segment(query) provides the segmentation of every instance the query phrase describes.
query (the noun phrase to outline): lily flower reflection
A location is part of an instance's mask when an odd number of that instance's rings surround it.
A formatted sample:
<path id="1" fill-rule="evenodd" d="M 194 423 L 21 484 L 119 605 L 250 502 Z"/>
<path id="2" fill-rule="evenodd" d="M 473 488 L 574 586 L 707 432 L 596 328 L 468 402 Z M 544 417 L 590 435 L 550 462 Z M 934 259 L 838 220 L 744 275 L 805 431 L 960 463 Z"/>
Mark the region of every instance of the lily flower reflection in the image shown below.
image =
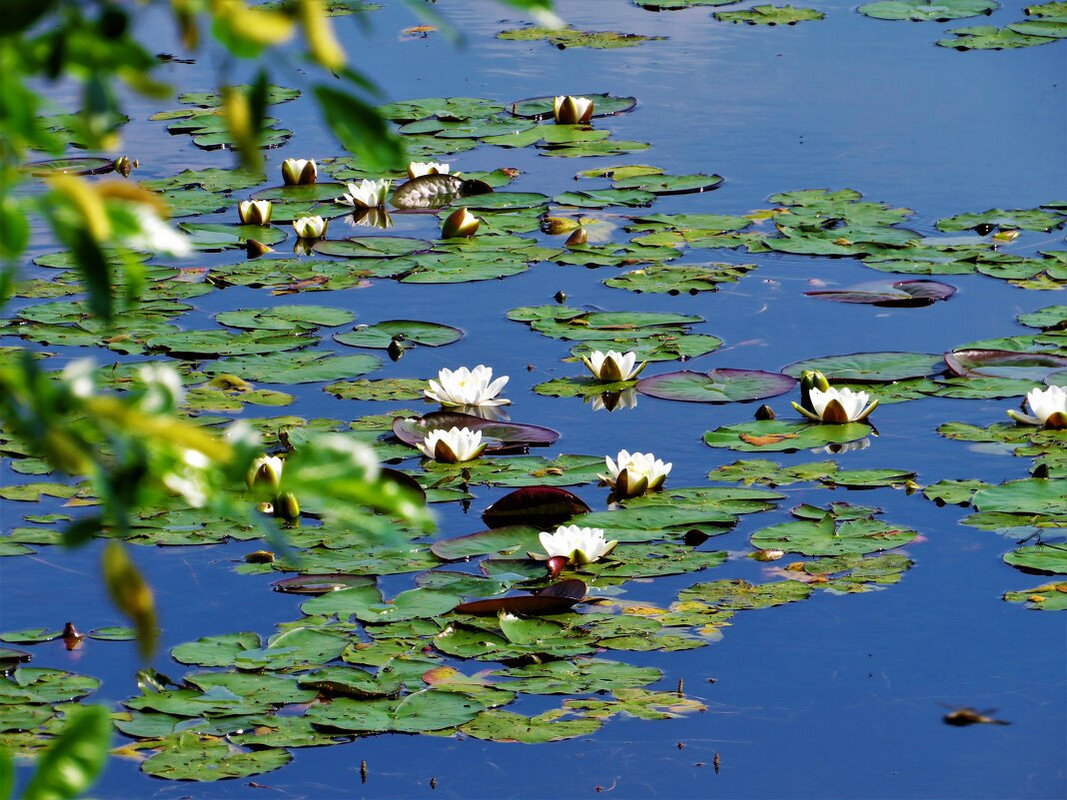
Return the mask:
<path id="1" fill-rule="evenodd" d="M 509 404 L 511 400 L 496 397 L 509 379 L 507 375 L 492 380 L 492 368 L 479 364 L 472 370 L 462 366 L 454 371 L 444 368 L 439 371 L 437 380 L 429 379 L 428 388 L 424 390 L 425 397 L 439 403 L 443 406 L 452 408 L 470 406 L 496 406 Z"/>
<path id="2" fill-rule="evenodd" d="M 474 431 L 467 427 L 461 428 L 453 427 L 447 430 L 443 429 L 435 429 L 428 434 L 423 441 L 417 444 L 418 449 L 426 456 L 440 462 L 449 463 L 467 462 L 476 458 L 486 449 L 487 444 L 482 442 L 482 435 L 480 431 Z"/>
<path id="3" fill-rule="evenodd" d="M 345 223 L 353 227 L 373 227 L 381 229 L 389 229 L 393 227 L 393 221 L 391 215 L 383 209 L 379 208 L 360 208 L 355 210 L 352 214 L 344 218 Z"/>
<path id="4" fill-rule="evenodd" d="M 607 410 L 609 413 L 619 409 L 631 409 L 637 406 L 637 392 L 630 387 L 619 392 L 605 392 L 586 399 L 594 411 Z"/>
<path id="5" fill-rule="evenodd" d="M 626 450 L 621 450 L 614 462 L 610 456 L 605 458 L 608 475 L 597 474 L 599 478 L 606 484 L 611 486 L 615 495 L 620 498 L 636 497 L 647 492 L 657 491 L 661 488 L 672 468 L 672 463 L 656 459 L 652 453 L 630 453 Z"/>
<path id="6" fill-rule="evenodd" d="M 1007 412 L 1010 417 L 1021 424 L 1040 426 L 1051 429 L 1067 429 L 1067 391 L 1064 387 L 1053 385 L 1046 389 L 1034 388 L 1027 393 L 1026 400 L 1032 413 L 1029 415 L 1013 410 Z"/>
<path id="7" fill-rule="evenodd" d="M 579 566 L 594 562 L 609 555 L 619 543 L 615 540 L 605 541 L 604 529 L 571 525 L 567 526 L 559 526 L 555 532 L 541 532 L 538 538 L 546 554 L 528 552 L 529 557 L 539 560 L 547 560 L 558 556 L 565 557 L 569 563 Z"/>

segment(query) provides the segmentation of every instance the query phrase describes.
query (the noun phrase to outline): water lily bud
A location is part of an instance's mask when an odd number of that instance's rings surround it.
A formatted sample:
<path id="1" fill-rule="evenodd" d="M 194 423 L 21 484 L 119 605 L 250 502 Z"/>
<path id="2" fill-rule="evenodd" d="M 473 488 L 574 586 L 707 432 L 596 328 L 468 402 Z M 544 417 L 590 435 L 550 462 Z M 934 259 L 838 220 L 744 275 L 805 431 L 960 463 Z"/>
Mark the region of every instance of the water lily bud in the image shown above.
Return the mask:
<path id="1" fill-rule="evenodd" d="M 274 249 L 257 240 L 253 239 L 248 239 L 246 242 L 246 253 L 249 259 L 253 259 L 257 258 L 269 252 L 273 252 Z"/>
<path id="2" fill-rule="evenodd" d="M 754 417 L 757 420 L 763 421 L 774 420 L 776 417 L 775 413 L 772 408 L 766 404 L 762 404 L 755 412 Z"/>
<path id="3" fill-rule="evenodd" d="M 566 565 L 568 560 L 565 556 L 558 555 L 549 558 L 546 562 L 547 578 L 554 579 L 558 577 Z"/>
<path id="4" fill-rule="evenodd" d="M 64 627 L 61 637 L 64 642 L 65 646 L 68 651 L 73 651 L 81 646 L 84 640 L 85 636 L 77 630 L 73 623 L 68 621 Z"/>
<path id="5" fill-rule="evenodd" d="M 785 554 L 783 550 L 775 548 L 768 548 L 759 550 L 750 555 L 752 558 L 758 561 L 767 562 L 781 559 Z"/>
<path id="6" fill-rule="evenodd" d="M 467 207 L 461 207 L 447 217 L 442 226 L 442 238 L 470 237 L 474 235 L 480 224 L 480 220 L 468 211 Z"/>
<path id="7" fill-rule="evenodd" d="M 550 235 L 561 235 L 575 230 L 581 225 L 575 220 L 563 217 L 545 217 L 541 223 L 541 230 Z"/>
<path id="8" fill-rule="evenodd" d="M 409 162 L 407 169 L 409 178 L 414 179 L 425 175 L 442 174 L 449 174 L 450 170 L 450 165 L 446 163 L 430 162 Z"/>
<path id="9" fill-rule="evenodd" d="M 590 122 L 593 112 L 593 101 L 584 97 L 556 96 L 553 103 L 553 116 L 557 124 L 583 124 Z"/>
<path id="10" fill-rule="evenodd" d="M 802 372 L 800 380 L 801 396 L 800 405 L 809 411 L 814 411 L 810 396 L 810 389 L 815 388 L 825 391 L 830 388 L 830 384 L 824 375 L 818 371 L 806 371 Z"/>
<path id="11" fill-rule="evenodd" d="M 275 556 L 273 552 L 265 550 L 259 550 L 249 553 L 244 556 L 244 561 L 247 563 L 273 563 L 275 560 Z"/>
<path id="12" fill-rule="evenodd" d="M 1007 243 L 1013 241 L 1018 238 L 1020 234 L 1018 230 L 1005 230 L 994 234 L 991 238 L 994 242 L 1001 243 Z"/>
<path id="13" fill-rule="evenodd" d="M 387 348 L 387 353 L 390 359 L 394 362 L 398 361 L 404 354 L 405 350 L 401 342 L 394 338 L 392 338 Z"/>
<path id="14" fill-rule="evenodd" d="M 285 185 L 303 185 L 317 183 L 317 168 L 315 160 L 309 160 L 288 158 L 282 164 L 282 175 Z"/>
<path id="15" fill-rule="evenodd" d="M 238 214 L 241 223 L 261 226 L 269 224 L 272 213 L 272 202 L 265 200 L 257 200 L 259 201 L 247 200 L 238 203 Z"/>
<path id="16" fill-rule="evenodd" d="M 246 481 L 250 489 L 261 483 L 267 485 L 272 491 L 276 492 L 279 486 L 284 464 L 283 460 L 276 456 L 262 456 L 254 461 L 246 476 Z"/>
<path id="17" fill-rule="evenodd" d="M 581 246 L 587 244 L 588 236 L 587 230 L 583 227 L 579 227 L 572 232 L 565 242 L 565 246 L 568 247 Z"/>
<path id="18" fill-rule="evenodd" d="M 114 168 L 117 173 L 121 174 L 124 178 L 128 178 L 132 171 L 133 165 L 129 157 L 124 155 L 114 161 Z"/>
<path id="19" fill-rule="evenodd" d="M 294 494 L 290 492 L 286 492 L 278 495 L 274 504 L 274 515 L 290 523 L 298 522 L 300 515 L 300 506 Z"/>
<path id="20" fill-rule="evenodd" d="M 316 240 L 323 238 L 326 234 L 328 226 L 328 221 L 319 216 L 304 216 L 293 221 L 292 225 L 299 239 Z"/>
<path id="21" fill-rule="evenodd" d="M 566 292 L 560 290 L 555 293 L 553 297 L 556 302 L 561 304 L 565 302 L 567 298 Z"/>

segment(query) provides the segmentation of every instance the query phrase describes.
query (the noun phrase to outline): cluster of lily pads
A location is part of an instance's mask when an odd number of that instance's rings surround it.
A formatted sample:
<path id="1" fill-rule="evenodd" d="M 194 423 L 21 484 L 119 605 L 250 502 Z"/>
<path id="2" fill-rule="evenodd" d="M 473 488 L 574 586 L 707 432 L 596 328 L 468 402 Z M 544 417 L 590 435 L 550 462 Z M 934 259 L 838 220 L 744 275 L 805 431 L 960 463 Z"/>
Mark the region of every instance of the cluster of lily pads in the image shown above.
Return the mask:
<path id="1" fill-rule="evenodd" d="M 341 355 L 318 348 L 321 330 L 355 323 L 349 309 L 301 304 L 220 312 L 212 330 L 183 330 L 177 323 L 197 296 L 238 284 L 286 294 L 347 288 L 371 280 L 454 282 L 505 278 L 545 262 L 610 272 L 605 285 L 630 292 L 696 295 L 745 278 L 757 265 L 703 261 L 701 250 L 856 258 L 872 269 L 907 275 L 982 274 L 1028 289 L 1062 288 L 1067 279 L 1067 253 L 1013 254 L 1031 232 L 1063 229 L 1067 204 L 963 214 L 937 221 L 941 237 L 901 227 L 912 211 L 863 200 L 856 191 L 804 190 L 773 195 L 770 208 L 736 215 L 649 212 L 659 195 L 711 191 L 724 181 L 719 175 L 668 175 L 654 165 L 626 164 L 583 170 L 577 178 L 610 185 L 554 195 L 506 191 L 517 170 L 456 174 L 439 158 L 481 145 L 534 148 L 549 157 L 619 155 L 648 148 L 647 143 L 615 141 L 598 120 L 634 108 L 634 98 L 573 95 L 504 103 L 476 98 L 425 98 L 386 106 L 419 159 L 402 175 L 369 176 L 351 158 L 287 160 L 281 186 L 260 190 L 258 177 L 215 170 L 188 171 L 157 182 L 181 217 L 232 212 L 235 192 L 254 190 L 236 205 L 239 223 L 186 221 L 180 226 L 198 251 L 224 253 L 210 267 L 181 270 L 132 253 L 146 274 L 146 303 L 107 331 L 91 320 L 80 300 L 59 299 L 23 306 L 7 322 L 24 339 L 42 346 L 88 346 L 130 356 L 161 355 L 178 361 L 187 412 L 213 427 L 247 403 L 284 407 L 294 398 L 268 386 L 318 383 L 337 397 L 388 402 L 429 400 L 443 409 L 426 413 L 395 409 L 353 420 L 276 417 L 250 421 L 269 445 L 249 478 L 249 500 L 288 523 L 289 552 L 254 550 L 237 568 L 241 573 L 278 574 L 277 591 L 306 595 L 298 615 L 266 639 L 249 630 L 210 636 L 174 647 L 170 655 L 193 670 L 175 679 L 150 670 L 113 718 L 148 775 L 207 781 L 256 774 L 285 765 L 293 748 L 332 744 L 382 732 L 446 732 L 493 740 L 540 742 L 588 735 L 616 714 L 662 719 L 704 708 L 700 701 L 655 688 L 663 672 L 614 660 L 617 653 L 693 649 L 716 642 L 743 612 L 804 600 L 822 592 L 849 594 L 893 585 L 913 564 L 898 548 L 917 541 L 917 531 L 881 520 L 882 509 L 839 501 L 795 506 L 788 521 L 757 527 L 744 554 L 767 564 L 763 584 L 725 577 L 694 583 L 660 605 L 641 598 L 648 580 L 716 568 L 732 556 L 704 546 L 748 515 L 778 509 L 782 486 L 919 489 L 933 502 L 974 505 L 964 523 L 1035 541 L 1005 554 L 1005 562 L 1044 574 L 1067 574 L 1063 545 L 1039 536 L 1067 524 L 1064 305 L 1019 317 L 1035 334 L 961 345 L 948 353 L 853 353 L 805 360 L 772 372 L 727 368 L 657 372 L 655 365 L 714 353 L 723 340 L 695 329 L 704 319 L 681 313 L 592 310 L 563 304 L 514 307 L 507 318 L 570 348 L 561 359 L 583 364 L 589 375 L 555 378 L 533 388 L 546 396 L 581 397 L 597 410 L 631 409 L 639 397 L 721 404 L 773 399 L 799 388 L 798 419 L 777 419 L 772 411 L 704 433 L 707 446 L 762 455 L 803 450 L 838 452 L 870 444 L 874 407 L 926 397 L 1026 398 L 1031 412 L 987 428 L 948 422 L 938 432 L 947 438 L 998 444 L 1033 460 L 1032 477 L 997 485 L 945 480 L 921 488 L 906 469 L 848 470 L 829 460 L 787 466 L 757 457 L 714 468 L 706 486 L 667 486 L 672 464 L 650 453 L 532 455 L 531 449 L 556 443 L 558 432 L 503 416 L 505 378 L 483 365 L 406 378 L 365 379 L 384 364 L 371 354 Z M 482 530 L 435 539 L 394 519 L 368 516 L 361 526 L 335 523 L 313 502 L 279 491 L 286 457 L 302 449 L 311 431 L 334 431 L 346 440 L 371 444 L 396 478 L 433 503 L 472 501 L 479 486 L 512 489 L 482 512 Z M 25 667 L 27 652 L 0 647 L 0 742 L 17 753 L 30 754 L 49 740 L 69 703 L 93 692 L 99 682 L 61 670 Z M 258 538 L 259 532 L 191 509 L 177 496 L 168 507 L 142 510 L 127 540 L 140 545 L 203 545 Z M 464 336 L 457 328 L 421 320 L 381 320 L 332 335 L 340 346 L 384 350 L 395 361 L 410 347 L 444 347 Z M 93 502 L 83 486 L 54 481 L 16 438 L 0 431 L 0 447 L 28 482 L 0 489 L 3 500 Z M 895 280 L 816 295 L 823 300 L 911 308 L 948 300 L 955 289 L 936 280 Z M 442 237 L 433 241 L 388 235 L 325 239 L 331 218 L 389 228 L 388 202 L 397 214 L 441 209 Z M 60 541 L 66 510 L 32 515 L 0 538 L 0 555 L 17 556 Z M 62 298 L 79 292 L 64 253 L 37 258 L 55 277 L 17 285 L 21 297 Z M 172 119 L 205 147 L 223 138 L 213 97 L 198 97 Z M 1058 581 L 1005 596 L 1044 610 L 1067 608 L 1067 585 Z M 559 706 L 532 716 L 503 709 L 521 696 L 563 696 Z M 611 507 L 596 512 L 565 486 L 609 486 Z M 132 359 L 117 363 L 100 378 L 121 391 L 145 364 Z M 5 631 L 0 640 L 20 646 L 63 638 L 61 630 Z M 386 597 L 378 577 L 413 574 L 413 587 Z M 277 223 L 290 223 L 300 243 L 293 258 L 269 251 L 291 235 Z M 242 249 L 255 259 L 223 263 Z M 319 165 L 336 180 L 319 183 Z"/>

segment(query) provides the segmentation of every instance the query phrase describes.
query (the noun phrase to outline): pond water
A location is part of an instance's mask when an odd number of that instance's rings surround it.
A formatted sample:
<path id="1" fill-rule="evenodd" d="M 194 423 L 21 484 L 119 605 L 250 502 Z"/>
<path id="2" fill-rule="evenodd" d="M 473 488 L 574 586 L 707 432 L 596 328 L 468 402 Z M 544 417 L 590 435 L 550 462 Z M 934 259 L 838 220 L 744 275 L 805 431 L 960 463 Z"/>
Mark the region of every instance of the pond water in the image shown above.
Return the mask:
<path id="1" fill-rule="evenodd" d="M 642 376 L 730 368 L 779 372 L 794 362 L 841 354 L 898 351 L 939 355 L 976 341 L 1040 333 L 1015 317 L 1062 303 L 1067 123 L 1065 44 L 1058 42 L 1015 50 L 962 52 L 934 44 L 953 27 L 1009 24 L 1024 16 L 1018 3 L 973 20 L 913 23 L 870 19 L 841 1 L 814 4 L 826 19 L 769 27 L 719 22 L 709 6 L 654 13 L 623 0 L 556 0 L 557 11 L 573 28 L 666 37 L 626 48 L 601 50 L 495 38 L 523 20 L 497 3 L 457 0 L 439 5 L 461 40 L 401 33 L 419 21 L 402 2 L 337 23 L 349 52 L 378 80 L 388 100 L 461 96 L 503 103 L 563 93 L 637 98 L 633 110 L 592 121 L 613 142 L 649 142 L 649 149 L 604 156 L 550 157 L 551 150 L 482 144 L 438 159 L 465 173 L 515 167 L 520 176 L 500 191 L 559 193 L 611 188 L 607 178 L 575 179 L 578 171 L 627 164 L 652 164 L 668 175 L 717 174 L 726 179 L 711 192 L 657 195 L 650 207 L 588 208 L 581 213 L 611 223 L 610 242 L 627 244 L 633 217 L 678 214 L 742 215 L 797 203 L 771 196 L 810 189 L 855 190 L 867 201 L 912 211 L 896 225 L 924 237 L 962 236 L 989 243 L 972 229 L 945 233 L 935 223 L 952 215 L 1044 207 L 1059 220 L 990 251 L 1034 259 L 1058 250 L 1060 269 L 1034 268 L 1027 288 L 992 274 L 881 272 L 864 253 L 836 255 L 692 244 L 672 264 L 756 265 L 712 293 L 636 293 L 602 283 L 633 269 L 616 258 L 594 267 L 548 258 L 503 279 L 421 284 L 373 277 L 353 288 L 273 296 L 270 289 L 234 285 L 196 297 L 177 324 L 186 329 L 213 329 L 217 312 L 303 303 L 350 309 L 362 324 L 403 317 L 458 326 L 465 338 L 442 348 L 414 347 L 368 377 L 427 379 L 443 368 L 482 363 L 507 376 L 510 419 L 552 427 L 561 439 L 537 455 L 651 452 L 673 463 L 667 488 L 741 485 L 707 473 L 742 459 L 769 459 L 786 468 L 831 459 L 843 470 L 896 470 L 924 488 L 943 480 L 1006 481 L 1027 478 L 1040 457 L 1048 463 L 1052 496 L 1064 483 L 1063 438 L 1053 434 L 1019 455 L 993 435 L 967 442 L 937 434 L 943 423 L 1001 424 L 1025 394 L 973 388 L 954 398 L 934 387 L 895 403 L 886 383 L 866 387 L 883 402 L 870 418 L 876 428 L 859 449 L 740 452 L 703 443 L 705 432 L 750 421 L 763 401 L 788 420 L 796 392 L 745 403 L 683 403 L 637 394 L 636 405 L 609 412 L 579 398 L 539 395 L 534 386 L 583 373 L 567 341 L 542 336 L 505 315 L 516 307 L 564 304 L 577 309 L 697 315 L 688 332 L 719 336 L 722 347 L 686 361 L 651 361 Z M 1056 798 L 1067 792 L 1067 632 L 1061 614 L 1002 599 L 1055 581 L 1051 570 L 1026 572 L 1002 560 L 1039 529 L 1023 521 L 978 527 L 961 523 L 976 507 L 936 504 L 898 479 L 863 490 L 778 479 L 776 508 L 749 515 L 696 549 L 730 554 L 718 567 L 626 582 L 590 592 L 664 610 L 694 583 L 739 579 L 763 585 L 799 575 L 781 567 L 811 558 L 793 552 L 769 564 L 750 559 L 755 531 L 792 520 L 791 507 L 843 503 L 880 508 L 878 519 L 920 535 L 893 552 L 913 561 L 897 581 L 855 592 L 816 590 L 802 601 L 738 612 L 701 646 L 677 651 L 610 649 L 596 656 L 663 671 L 646 689 L 676 693 L 692 703 L 671 720 L 615 714 L 594 732 L 540 745 L 493 741 L 466 735 L 373 734 L 330 746 L 293 749 L 293 761 L 276 771 L 212 783 L 163 781 L 143 774 L 136 758 L 112 758 L 93 797 L 381 797 L 851 797 Z M 176 679 L 194 669 L 170 660 L 169 648 L 204 637 L 246 631 L 273 636 L 279 623 L 299 619 L 303 596 L 270 591 L 280 573 L 238 574 L 243 557 L 262 542 L 229 542 L 197 547 L 135 547 L 134 556 L 155 589 L 164 625 L 156 669 Z M 99 585 L 99 542 L 74 550 L 46 547 L 0 563 L 0 631 L 54 626 L 71 618 L 82 630 L 123 624 Z M 228 150 L 203 151 L 148 116 L 172 106 L 132 99 L 123 151 L 141 160 L 138 180 L 167 178 L 182 170 L 232 166 Z M 72 670 L 104 681 L 89 701 L 116 704 L 138 694 L 134 644 L 91 640 L 70 654 L 57 641 L 32 646 L 33 666 Z M 376 401 L 336 398 L 319 383 L 257 384 L 295 397 L 286 408 L 248 405 L 237 416 L 343 419 L 430 407 L 418 400 Z M 910 309 L 821 301 L 803 292 L 917 278 L 938 280 L 957 289 L 947 301 Z M 292 139 L 267 155 L 271 187 L 284 157 L 327 159 L 342 154 L 306 97 L 270 108 Z M 513 487 L 473 485 L 469 502 L 434 503 L 437 541 L 483 530 L 480 513 Z M 436 240 L 440 222 L 434 214 L 395 214 L 388 232 L 331 224 L 330 239 L 370 233 Z M 188 92 L 213 89 L 218 61 L 206 54 L 196 65 L 168 64 L 166 74 Z M 610 699 L 610 693 L 522 694 L 505 710 L 528 716 L 559 707 L 568 698 Z M 3 501 L 3 533 L 26 525 L 23 515 L 56 511 L 59 503 Z M 1061 498 L 1042 505 L 1042 541 L 1057 545 L 1067 515 Z M 56 367 L 92 351 L 100 363 L 144 360 L 99 348 L 51 347 Z M 947 726 L 943 716 L 964 706 L 1012 723 Z M 608 489 L 588 480 L 568 487 L 597 511 L 606 509 Z M 225 271 L 243 252 L 197 254 L 194 265 Z M 387 598 L 414 585 L 412 572 L 380 577 Z M 444 661 L 470 676 L 499 664 L 456 657 Z M 226 199 L 225 213 L 182 221 L 234 221 L 243 190 Z M 329 336 L 348 327 L 322 330 L 321 351 L 378 353 L 342 346 Z M 533 230 L 519 234 L 561 254 L 563 239 Z M 15 472 L 8 461 L 0 466 L 4 486 L 42 479 Z M 1030 348 L 1067 356 L 1054 332 Z M 271 76 L 277 84 L 304 89 L 299 69 Z M 782 214 L 747 228 L 773 238 Z M 30 265 L 22 277 L 51 277 L 56 271 Z M 41 239 L 31 255 L 51 253 L 56 244 Z M 418 458 L 398 465 L 421 475 Z M 164 33 L 157 49 L 178 51 Z"/>

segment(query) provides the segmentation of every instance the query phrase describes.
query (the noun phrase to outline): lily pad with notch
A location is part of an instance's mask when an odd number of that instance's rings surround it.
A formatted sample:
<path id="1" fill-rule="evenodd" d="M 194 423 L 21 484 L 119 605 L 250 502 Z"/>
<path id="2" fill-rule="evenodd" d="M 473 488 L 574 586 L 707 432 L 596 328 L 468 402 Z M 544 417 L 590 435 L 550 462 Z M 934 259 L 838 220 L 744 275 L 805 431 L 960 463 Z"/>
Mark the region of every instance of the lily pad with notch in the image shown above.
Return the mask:
<path id="1" fill-rule="evenodd" d="M 616 189 L 625 189 L 646 191 L 658 195 L 670 195 L 706 192 L 717 188 L 725 181 L 722 176 L 715 174 L 708 175 L 704 174 L 674 175 L 660 174 L 662 175 L 644 175 L 613 179 L 612 186 Z"/>
<path id="2" fill-rule="evenodd" d="M 1067 542 L 1047 543 L 1043 542 L 1036 545 L 1018 548 L 1004 555 L 1003 560 L 1008 564 L 1023 569 L 1028 572 L 1062 574 L 1067 574 Z"/>
<path id="3" fill-rule="evenodd" d="M 258 383 L 298 384 L 333 380 L 371 372 L 380 367 L 382 362 L 372 355 L 342 355 L 321 351 L 314 352 L 265 354 L 252 356 L 240 356 L 223 359 L 202 366 L 203 371 L 211 375 L 232 374 L 246 380 Z"/>
<path id="4" fill-rule="evenodd" d="M 856 383 L 885 383 L 934 375 L 942 371 L 944 364 L 942 357 L 933 354 L 885 351 L 822 357 L 795 362 L 783 368 L 782 372 L 798 378 L 804 370 L 819 370 L 831 381 L 844 381 Z"/>
<path id="5" fill-rule="evenodd" d="M 387 349 L 395 342 L 406 348 L 416 345 L 438 347 L 459 341 L 464 335 L 462 330 L 448 325 L 418 320 L 387 320 L 371 325 L 359 325 L 350 333 L 335 334 L 333 338 L 339 343 L 351 346 L 378 349 Z"/>
<path id="6" fill-rule="evenodd" d="M 288 233 L 280 227 L 221 223 L 201 223 L 183 222 L 178 224 L 178 228 L 190 236 L 192 246 L 197 249 L 212 252 L 245 247 L 249 240 L 254 240 L 266 245 L 274 245 L 288 238 Z"/>
<path id="7" fill-rule="evenodd" d="M 794 25 L 800 21 L 822 20 L 826 15 L 814 9 L 794 7 L 790 5 L 783 6 L 763 5 L 758 5 L 744 10 L 725 12 L 716 12 L 712 15 L 720 21 L 725 22 L 773 26 L 782 24 L 787 25 Z"/>
<path id="8" fill-rule="evenodd" d="M 944 22 L 979 15 L 989 15 L 1000 6 L 996 0 L 879 0 L 861 6 L 856 10 L 861 14 L 872 18 L 886 20 L 900 20 Z"/>
<path id="9" fill-rule="evenodd" d="M 437 411 L 418 417 L 399 417 L 393 422 L 392 430 L 395 436 L 406 444 L 415 447 L 432 431 L 440 429 L 447 430 L 453 427 L 466 428 L 482 432 L 483 441 L 489 440 L 485 453 L 524 453 L 530 446 L 546 446 L 554 443 L 559 437 L 559 433 L 551 429 L 536 425 L 489 420 L 481 417 L 449 411 Z"/>
<path id="10" fill-rule="evenodd" d="M 756 267 L 754 264 L 731 264 L 715 262 L 702 265 L 697 264 L 667 265 L 656 264 L 627 272 L 619 276 L 605 279 L 603 283 L 607 286 L 623 289 L 637 293 L 663 293 L 671 295 L 679 295 L 683 293 L 693 295 L 703 292 L 717 291 L 719 284 L 727 282 L 735 282 Z"/>
<path id="11" fill-rule="evenodd" d="M 663 39 L 665 37 L 607 31 L 584 31 L 566 27 L 562 28 L 556 27 L 530 26 L 516 29 L 504 30 L 497 34 L 497 39 L 520 41 L 546 41 L 560 50 L 576 47 L 587 47 L 595 49 L 611 49 L 635 46 L 646 41 Z"/>
<path id="12" fill-rule="evenodd" d="M 391 236 L 366 236 L 337 240 L 321 240 L 315 243 L 314 252 L 325 255 L 354 258 L 392 258 L 430 251 L 433 245 L 429 241 L 407 237 Z"/>
<path id="13" fill-rule="evenodd" d="M 587 588 L 583 581 L 576 579 L 564 579 L 532 594 L 472 601 L 461 604 L 455 607 L 455 612 L 479 616 L 497 615 L 501 612 L 531 616 L 553 615 L 566 612 L 585 599 Z"/>
<path id="14" fill-rule="evenodd" d="M 290 331 L 295 332 L 316 330 L 320 327 L 335 327 L 353 322 L 355 314 L 348 310 L 323 306 L 299 304 L 301 305 L 275 305 L 265 309 L 238 310 L 221 312 L 215 316 L 216 321 L 228 327 L 250 330 Z"/>
<path id="15" fill-rule="evenodd" d="M 753 370 L 731 369 L 714 369 L 704 373 L 686 370 L 646 377 L 639 380 L 636 385 L 637 391 L 647 396 L 676 401 L 712 403 L 745 402 L 777 396 L 792 390 L 796 385 L 795 379 L 787 375 Z"/>

